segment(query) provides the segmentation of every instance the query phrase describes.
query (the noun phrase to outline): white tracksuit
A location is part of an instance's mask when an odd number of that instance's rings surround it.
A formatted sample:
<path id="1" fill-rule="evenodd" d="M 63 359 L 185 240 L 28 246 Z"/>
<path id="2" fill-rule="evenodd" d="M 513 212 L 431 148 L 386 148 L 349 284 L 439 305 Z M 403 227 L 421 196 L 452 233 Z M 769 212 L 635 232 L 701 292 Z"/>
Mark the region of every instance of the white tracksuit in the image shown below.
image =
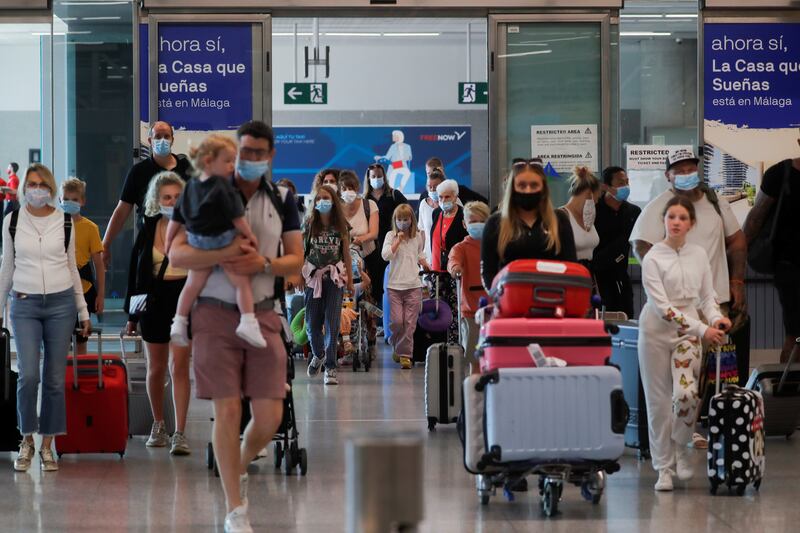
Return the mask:
<path id="1" fill-rule="evenodd" d="M 698 317 L 699 310 L 711 325 L 723 317 L 718 305 L 707 254 L 701 246 L 686 243 L 678 252 L 662 242 L 654 245 L 644 258 L 642 265 L 642 282 L 648 299 L 641 314 L 638 344 L 638 354 L 648 414 L 650 448 L 654 470 L 674 468 L 676 447 L 688 445 L 694 429 L 695 412 L 700 400 L 698 381 L 702 357 L 701 339 L 708 327 Z"/>

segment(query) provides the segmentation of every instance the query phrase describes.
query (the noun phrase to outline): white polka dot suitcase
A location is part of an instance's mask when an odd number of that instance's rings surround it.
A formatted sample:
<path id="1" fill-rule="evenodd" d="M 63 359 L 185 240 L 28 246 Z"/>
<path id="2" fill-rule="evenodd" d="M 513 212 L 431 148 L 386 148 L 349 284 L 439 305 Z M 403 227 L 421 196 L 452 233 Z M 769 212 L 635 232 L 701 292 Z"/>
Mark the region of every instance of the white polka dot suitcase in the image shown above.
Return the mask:
<path id="1" fill-rule="evenodd" d="M 727 486 L 730 493 L 743 495 L 748 485 L 752 484 L 757 491 L 760 486 L 765 468 L 764 402 L 760 393 L 734 386 L 729 386 L 722 392 L 713 396 L 709 406 L 709 429 L 708 472 L 711 493 L 716 494 L 719 486 Z"/>

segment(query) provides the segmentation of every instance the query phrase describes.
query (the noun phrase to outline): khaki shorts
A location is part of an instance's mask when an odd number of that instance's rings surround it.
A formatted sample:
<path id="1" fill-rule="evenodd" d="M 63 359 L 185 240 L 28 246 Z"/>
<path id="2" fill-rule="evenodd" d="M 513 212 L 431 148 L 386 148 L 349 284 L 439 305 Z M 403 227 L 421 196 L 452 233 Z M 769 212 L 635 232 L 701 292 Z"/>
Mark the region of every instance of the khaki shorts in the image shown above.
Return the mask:
<path id="1" fill-rule="evenodd" d="M 287 356 L 281 335 L 282 325 L 279 316 L 273 311 L 263 311 L 256 313 L 267 347 L 263 349 L 255 348 L 234 334 L 240 318 L 239 312 L 199 303 L 192 312 L 192 330 L 196 396 L 202 399 L 217 399 L 243 396 L 253 399 L 282 399 L 286 396 Z"/>

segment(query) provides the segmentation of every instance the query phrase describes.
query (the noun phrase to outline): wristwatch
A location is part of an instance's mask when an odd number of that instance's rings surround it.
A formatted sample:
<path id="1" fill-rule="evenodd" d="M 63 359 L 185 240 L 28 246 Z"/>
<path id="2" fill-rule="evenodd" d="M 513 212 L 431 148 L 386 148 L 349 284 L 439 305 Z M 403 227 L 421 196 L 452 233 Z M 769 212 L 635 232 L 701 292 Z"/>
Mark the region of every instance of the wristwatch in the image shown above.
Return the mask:
<path id="1" fill-rule="evenodd" d="M 273 269 L 271 261 L 268 257 L 264 256 L 265 262 L 264 269 L 263 267 L 263 272 L 268 275 L 272 275 L 273 273 Z"/>

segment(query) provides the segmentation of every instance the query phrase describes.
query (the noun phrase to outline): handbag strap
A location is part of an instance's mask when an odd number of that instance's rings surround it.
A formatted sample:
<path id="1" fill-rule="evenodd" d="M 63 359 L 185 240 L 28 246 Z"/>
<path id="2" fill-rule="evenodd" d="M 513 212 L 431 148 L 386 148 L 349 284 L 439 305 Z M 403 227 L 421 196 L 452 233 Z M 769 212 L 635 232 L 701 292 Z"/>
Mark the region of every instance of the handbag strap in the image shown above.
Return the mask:
<path id="1" fill-rule="evenodd" d="M 151 283 L 151 290 L 156 283 L 160 283 L 163 281 L 169 262 L 168 256 L 165 254 L 158 273 L 155 279 Z"/>

